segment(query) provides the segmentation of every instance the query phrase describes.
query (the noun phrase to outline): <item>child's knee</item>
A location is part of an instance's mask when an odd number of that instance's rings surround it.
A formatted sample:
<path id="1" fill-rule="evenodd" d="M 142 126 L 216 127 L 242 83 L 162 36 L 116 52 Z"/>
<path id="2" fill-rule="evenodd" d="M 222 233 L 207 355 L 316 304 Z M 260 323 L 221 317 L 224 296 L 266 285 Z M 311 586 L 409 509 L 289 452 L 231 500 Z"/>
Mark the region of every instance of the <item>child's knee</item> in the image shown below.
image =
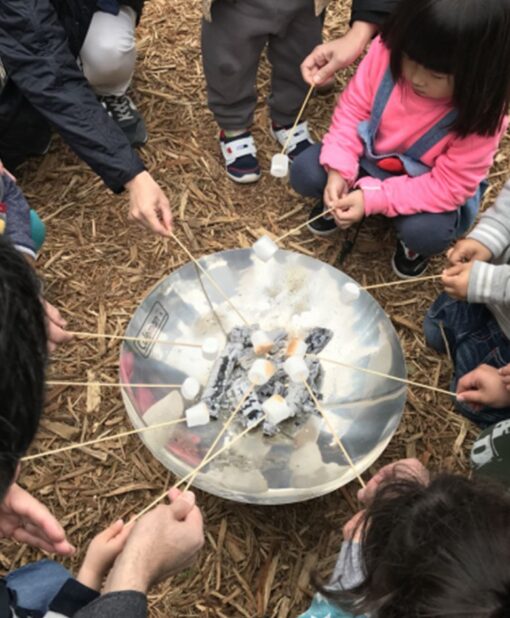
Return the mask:
<path id="1" fill-rule="evenodd" d="M 301 154 L 295 158 L 290 167 L 290 183 L 293 189 L 298 193 L 306 197 L 320 197 L 327 181 L 327 175 L 319 160 L 320 156 L 321 144 L 314 144 L 308 148 Z"/>
<path id="2" fill-rule="evenodd" d="M 456 227 L 457 217 L 457 213 L 438 215 L 421 214 L 399 218 L 396 222 L 396 226 L 399 238 L 404 242 L 409 249 L 423 256 L 431 256 L 443 253 L 457 237 Z"/>

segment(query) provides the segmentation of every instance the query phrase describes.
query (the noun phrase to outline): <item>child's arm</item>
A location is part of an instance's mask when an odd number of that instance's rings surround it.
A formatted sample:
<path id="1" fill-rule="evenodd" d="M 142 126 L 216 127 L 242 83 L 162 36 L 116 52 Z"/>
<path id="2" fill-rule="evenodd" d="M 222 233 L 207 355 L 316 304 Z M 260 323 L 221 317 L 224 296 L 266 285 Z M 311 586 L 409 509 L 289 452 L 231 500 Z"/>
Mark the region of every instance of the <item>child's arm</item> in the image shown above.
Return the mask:
<path id="1" fill-rule="evenodd" d="M 437 157 L 434 166 L 430 172 L 417 177 L 411 177 L 407 175 L 393 177 L 382 181 L 372 177 L 362 177 L 356 185 L 363 191 L 365 214 L 370 215 L 380 214 L 389 217 L 395 217 L 401 215 L 411 215 L 423 212 L 436 213 L 454 211 L 464 204 L 476 191 L 480 183 L 486 176 L 491 166 L 502 135 L 507 125 L 506 121 L 498 134 L 490 137 L 471 135 L 463 139 L 455 139 L 444 153 Z"/>
<path id="2" fill-rule="evenodd" d="M 123 520 L 118 520 L 94 538 L 90 544 L 81 568 L 77 577 L 77 581 L 91 589 L 99 591 L 102 585 L 104 579 L 110 570 L 115 560 L 122 550 L 132 529 L 132 526 L 125 526 Z"/>
<path id="3" fill-rule="evenodd" d="M 361 122 L 369 119 L 375 93 L 387 67 L 389 54 L 380 39 L 376 39 L 372 44 L 367 54 L 355 74 L 342 94 L 334 111 L 330 127 L 323 140 L 320 163 L 328 169 L 337 171 L 351 187 L 357 178 L 359 167 L 359 160 L 363 152 L 363 145 L 358 133 L 358 127 Z"/>
<path id="4" fill-rule="evenodd" d="M 508 181 L 498 196 L 494 205 L 484 212 L 478 224 L 468 236 L 468 238 L 479 242 L 489 249 L 494 259 L 499 258 L 510 245 L 510 181 Z"/>
<path id="5" fill-rule="evenodd" d="M 458 263 L 443 271 L 442 280 L 446 292 L 451 296 L 460 300 L 466 300 L 471 303 L 493 304 L 510 309 L 510 265 L 497 265 L 475 260 L 467 263 Z"/>

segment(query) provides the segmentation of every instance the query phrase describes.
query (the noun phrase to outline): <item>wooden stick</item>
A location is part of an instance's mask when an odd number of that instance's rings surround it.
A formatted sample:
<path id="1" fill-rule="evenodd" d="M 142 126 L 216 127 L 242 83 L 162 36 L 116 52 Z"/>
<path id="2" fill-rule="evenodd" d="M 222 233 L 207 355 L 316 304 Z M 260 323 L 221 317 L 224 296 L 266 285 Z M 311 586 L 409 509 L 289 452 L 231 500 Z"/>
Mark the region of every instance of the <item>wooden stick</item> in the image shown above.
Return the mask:
<path id="1" fill-rule="evenodd" d="M 299 111 L 295 121 L 292 127 L 289 131 L 285 142 L 281 151 L 281 154 L 285 154 L 291 140 L 294 134 L 296 128 L 303 114 L 315 87 L 314 85 L 311 85 L 309 89 L 302 105 Z"/>
<path id="2" fill-rule="evenodd" d="M 230 448 L 235 443 L 258 426 L 261 422 L 265 420 L 266 416 L 264 415 L 251 426 L 246 429 L 235 437 L 227 444 L 210 456 L 207 460 L 203 459 L 199 465 L 203 467 L 215 459 L 224 452 Z M 166 491 L 154 500 L 131 520 L 126 525 L 130 525 L 134 523 L 140 518 L 168 496 L 169 488 Z M 194 473 L 196 468 L 182 478 L 175 486 L 177 488 L 189 479 Z"/>
<path id="3" fill-rule="evenodd" d="M 225 423 L 206 453 L 203 460 L 206 460 L 213 452 L 221 438 L 237 416 L 237 414 L 254 389 L 254 384 L 251 384 L 244 394 L 242 398 L 228 419 Z M 196 467 L 187 483 L 184 491 L 187 491 L 193 482 L 195 478 L 205 464 L 201 463 Z"/>
<path id="4" fill-rule="evenodd" d="M 112 440 L 138 434 L 155 429 L 159 429 L 181 423 L 185 421 L 185 418 L 181 418 L 131 430 L 108 436 L 80 443 L 76 443 L 63 447 L 50 450 L 21 458 L 23 462 L 35 460 L 51 455 L 90 446 Z"/>
<path id="5" fill-rule="evenodd" d="M 321 218 L 326 214 L 332 212 L 335 208 L 331 208 L 324 210 L 318 215 L 293 228 L 284 234 L 277 238 L 273 241 L 277 244 L 289 236 L 299 231 L 305 227 L 309 224 Z"/>
<path id="6" fill-rule="evenodd" d="M 436 275 L 433 275 L 421 277 L 398 280 L 389 282 L 371 285 L 363 287 L 361 288 L 365 290 L 370 290 L 387 287 L 394 286 L 409 284 L 420 283 L 426 281 L 436 280 L 442 277 L 441 273 Z"/>
<path id="7" fill-rule="evenodd" d="M 408 385 L 428 390 L 456 398 L 456 393 L 454 392 L 429 385 L 420 383 L 381 372 L 365 368 L 320 356 L 314 356 L 318 360 L 338 365 L 346 368 L 355 370 L 372 375 L 389 379 Z"/>
<path id="8" fill-rule="evenodd" d="M 47 386 L 53 386 L 86 387 L 90 386 L 124 388 L 132 387 L 141 388 L 180 388 L 183 384 L 166 384 L 132 383 L 115 383 L 95 381 L 88 382 L 72 381 L 49 380 L 45 382 Z"/>
<path id="9" fill-rule="evenodd" d="M 361 476 L 358 472 L 353 461 L 336 431 L 328 413 L 324 410 L 307 381 L 304 382 L 304 383 L 317 409 L 326 423 L 336 443 L 340 449 L 363 489 L 367 486 Z"/>
<path id="10" fill-rule="evenodd" d="M 244 317 L 238 310 L 231 300 L 222 289 L 215 280 L 191 253 L 187 248 L 173 232 L 171 232 L 171 236 L 188 256 L 202 272 L 206 276 L 210 282 L 226 301 L 241 320 L 247 326 L 251 325 Z"/>
<path id="11" fill-rule="evenodd" d="M 76 331 L 66 331 L 71 335 L 75 337 L 92 339 L 96 338 L 109 339 L 116 339 L 124 341 L 130 341 L 143 343 L 171 345 L 177 347 L 182 347 L 201 348 L 201 344 L 192 343 L 188 342 L 172 341 L 161 339 L 154 339 L 142 337 L 95 333 Z"/>

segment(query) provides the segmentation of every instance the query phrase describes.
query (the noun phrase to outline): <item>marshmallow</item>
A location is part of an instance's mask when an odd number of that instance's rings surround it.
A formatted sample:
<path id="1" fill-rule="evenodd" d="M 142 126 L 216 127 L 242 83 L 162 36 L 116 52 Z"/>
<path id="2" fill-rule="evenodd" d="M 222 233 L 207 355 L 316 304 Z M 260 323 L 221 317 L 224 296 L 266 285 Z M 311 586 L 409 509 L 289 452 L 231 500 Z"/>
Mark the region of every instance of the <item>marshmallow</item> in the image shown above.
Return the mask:
<path id="1" fill-rule="evenodd" d="M 195 400 L 200 390 L 200 384 L 196 379 L 192 377 L 188 377 L 181 386 L 181 393 L 184 399 L 190 401 Z"/>
<path id="2" fill-rule="evenodd" d="M 284 362 L 283 367 L 285 371 L 291 380 L 296 383 L 302 383 L 308 378 L 309 372 L 308 366 L 303 358 L 298 356 L 291 356 Z"/>
<path id="3" fill-rule="evenodd" d="M 276 253 L 279 249 L 278 245 L 272 240 L 268 236 L 264 235 L 256 241 L 253 245 L 253 250 L 259 259 L 266 262 L 270 260 Z"/>
<path id="4" fill-rule="evenodd" d="M 276 394 L 267 399 L 262 405 L 262 410 L 266 415 L 266 419 L 270 424 L 276 425 L 293 415 L 285 399 L 281 396 Z"/>
<path id="5" fill-rule="evenodd" d="M 253 364 L 248 373 L 248 377 L 251 383 L 257 386 L 260 386 L 268 382 L 269 380 L 274 374 L 276 370 L 275 366 L 269 361 L 262 359 L 257 359 Z"/>
<path id="6" fill-rule="evenodd" d="M 205 339 L 203 343 L 201 348 L 203 357 L 208 360 L 214 360 L 218 356 L 219 350 L 219 343 L 217 339 L 211 337 Z"/>
<path id="7" fill-rule="evenodd" d="M 352 282 L 347 282 L 342 288 L 342 299 L 349 303 L 358 300 L 361 292 L 360 287 L 356 283 Z"/>
<path id="8" fill-rule="evenodd" d="M 302 357 L 307 353 L 308 346 L 302 339 L 296 338 L 292 338 L 289 342 L 286 349 L 286 355 L 289 357 L 293 356 Z"/>
<path id="9" fill-rule="evenodd" d="M 279 153 L 274 155 L 273 155 L 271 163 L 270 174 L 275 177 L 282 178 L 286 177 L 288 175 L 289 167 L 289 157 L 285 154 Z"/>
<path id="10" fill-rule="evenodd" d="M 256 330 L 251 336 L 251 342 L 253 346 L 254 350 L 257 355 L 263 355 L 268 353 L 272 349 L 274 342 L 272 338 L 264 331 L 260 330 Z"/>
<path id="11" fill-rule="evenodd" d="M 209 410 L 207 406 L 204 402 L 200 402 L 194 406 L 187 409 L 185 413 L 187 426 L 190 428 L 192 427 L 204 425 L 209 422 L 210 418 Z"/>

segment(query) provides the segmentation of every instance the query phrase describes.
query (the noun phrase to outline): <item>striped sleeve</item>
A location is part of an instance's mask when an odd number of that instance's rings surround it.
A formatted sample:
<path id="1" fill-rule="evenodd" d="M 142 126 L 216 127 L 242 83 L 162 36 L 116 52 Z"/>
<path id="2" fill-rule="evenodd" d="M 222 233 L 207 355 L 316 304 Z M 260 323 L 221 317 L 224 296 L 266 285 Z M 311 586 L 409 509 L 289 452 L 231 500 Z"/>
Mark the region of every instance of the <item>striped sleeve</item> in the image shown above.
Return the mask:
<path id="1" fill-rule="evenodd" d="M 468 288 L 468 302 L 473 303 L 495 304 L 506 307 L 510 307 L 510 264 L 498 265 L 477 261 L 475 261 L 471 269 Z"/>
<path id="2" fill-rule="evenodd" d="M 494 205 L 483 214 L 478 224 L 467 237 L 477 240 L 489 249 L 496 260 L 501 257 L 506 250 L 510 247 L 510 181 L 508 181 L 499 195 Z"/>

